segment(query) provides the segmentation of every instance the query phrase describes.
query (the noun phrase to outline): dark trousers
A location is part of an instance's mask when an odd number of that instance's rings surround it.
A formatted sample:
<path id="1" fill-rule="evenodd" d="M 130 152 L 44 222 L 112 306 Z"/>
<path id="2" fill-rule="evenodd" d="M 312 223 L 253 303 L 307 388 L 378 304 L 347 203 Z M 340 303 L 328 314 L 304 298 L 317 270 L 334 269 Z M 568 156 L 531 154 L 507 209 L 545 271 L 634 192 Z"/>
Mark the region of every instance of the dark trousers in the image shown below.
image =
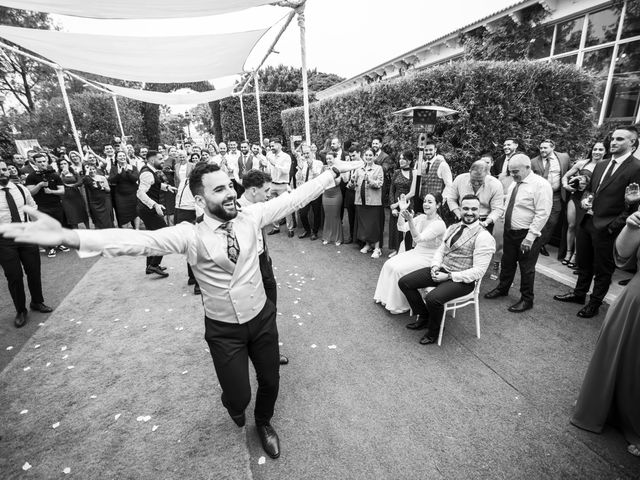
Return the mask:
<path id="1" fill-rule="evenodd" d="M 347 211 L 349 224 L 349 239 L 353 241 L 354 240 L 354 231 L 356 220 L 355 197 L 355 190 L 350 189 L 346 188 L 344 195 L 344 207 Z"/>
<path id="2" fill-rule="evenodd" d="M 249 404 L 251 396 L 248 362 L 249 358 L 255 368 L 258 384 L 254 413 L 257 425 L 268 423 L 273 415 L 279 388 L 279 354 L 278 333 L 276 323 L 276 309 L 271 301 L 267 300 L 263 309 L 255 318 L 244 324 L 220 322 L 205 317 L 205 338 L 209 346 L 218 379 L 222 389 L 221 401 L 232 417 L 240 416 Z"/>
<path id="3" fill-rule="evenodd" d="M 560 192 L 554 192 L 553 196 L 553 200 L 552 209 L 548 220 L 541 232 L 540 239 L 541 246 L 545 246 L 549 242 L 560 219 L 563 209 L 563 205 L 561 196 Z"/>
<path id="4" fill-rule="evenodd" d="M 277 283 L 273 272 L 272 261 L 266 250 L 263 253 L 259 255 L 259 259 L 260 269 L 266 296 L 273 304 L 277 309 Z"/>
<path id="5" fill-rule="evenodd" d="M 577 263 L 579 268 L 579 276 L 573 293 L 580 296 L 587 296 L 593 278 L 594 285 L 590 301 L 601 304 L 608 291 L 615 268 L 615 263 L 613 253 L 613 248 L 616 238 L 616 234 L 611 234 L 606 230 L 598 230 L 594 227 L 591 215 L 586 215 L 577 227 L 576 240 Z"/>
<path id="6" fill-rule="evenodd" d="M 522 230 L 505 230 L 503 237 L 503 254 L 501 262 L 501 267 L 499 283 L 497 288 L 503 292 L 507 292 L 513 282 L 517 267 L 520 266 L 521 283 L 520 287 L 521 299 L 527 302 L 533 302 L 534 294 L 535 268 L 542 244 L 539 236 L 534 242 L 529 252 L 525 253 L 521 252 L 521 245 L 529 230 Z"/>
<path id="7" fill-rule="evenodd" d="M 317 199 L 313 200 L 299 210 L 299 214 L 301 222 L 305 231 L 310 232 L 317 234 L 321 226 L 322 197 L 318 197 Z M 311 210 L 313 213 L 313 230 L 311 227 L 309 220 L 309 214 Z"/>
<path id="8" fill-rule="evenodd" d="M 28 244 L 20 244 L 4 238 L 0 238 L 0 264 L 3 270 L 8 283 L 8 289 L 14 304 L 17 313 L 26 311 L 26 299 L 23 280 L 23 269 L 27 277 L 27 281 L 31 297 L 31 301 L 35 303 L 43 303 L 43 298 L 41 282 L 41 264 L 39 250 L 37 246 Z"/>
<path id="9" fill-rule="evenodd" d="M 195 210 L 188 210 L 176 208 L 174 214 L 174 220 L 175 226 L 184 221 L 195 224 L 196 218 L 196 214 Z M 195 282 L 195 285 L 198 285 L 198 283 L 194 276 L 191 266 L 187 263 L 188 279 L 191 281 Z"/>
<path id="10" fill-rule="evenodd" d="M 450 280 L 440 283 L 434 282 L 431 276 L 431 267 L 425 267 L 408 274 L 400 278 L 398 282 L 399 287 L 407 299 L 413 312 L 423 318 L 428 318 L 428 333 L 433 336 L 438 334 L 444 311 L 444 304 L 451 300 L 470 293 L 475 287 L 474 283 L 468 283 L 454 282 Z M 427 287 L 437 287 L 426 295 L 424 301 L 418 289 Z"/>
<path id="11" fill-rule="evenodd" d="M 146 230 L 152 231 L 167 227 L 167 225 L 163 217 L 156 214 L 155 210 L 150 209 L 144 205 L 139 204 L 137 208 L 138 215 L 144 223 Z M 163 256 L 148 256 L 146 263 L 147 267 L 154 266 L 159 266 L 162 260 Z"/>

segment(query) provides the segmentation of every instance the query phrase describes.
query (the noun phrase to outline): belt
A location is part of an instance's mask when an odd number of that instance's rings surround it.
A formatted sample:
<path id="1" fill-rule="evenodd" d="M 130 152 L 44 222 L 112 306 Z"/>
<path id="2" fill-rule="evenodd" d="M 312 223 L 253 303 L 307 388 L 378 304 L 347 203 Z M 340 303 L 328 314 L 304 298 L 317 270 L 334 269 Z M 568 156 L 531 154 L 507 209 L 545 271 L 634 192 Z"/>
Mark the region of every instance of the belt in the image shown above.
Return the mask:
<path id="1" fill-rule="evenodd" d="M 528 229 L 510 229 L 507 231 L 512 232 L 528 232 Z"/>
<path id="2" fill-rule="evenodd" d="M 272 182 L 272 184 L 279 185 L 288 185 L 288 182 Z"/>

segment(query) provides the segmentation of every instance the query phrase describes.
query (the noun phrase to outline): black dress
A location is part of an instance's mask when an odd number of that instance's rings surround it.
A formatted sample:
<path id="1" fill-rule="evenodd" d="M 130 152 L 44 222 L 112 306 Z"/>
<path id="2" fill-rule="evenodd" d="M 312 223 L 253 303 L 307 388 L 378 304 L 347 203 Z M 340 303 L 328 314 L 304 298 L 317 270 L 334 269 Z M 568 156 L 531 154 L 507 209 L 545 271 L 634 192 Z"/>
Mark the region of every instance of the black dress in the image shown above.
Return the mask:
<path id="1" fill-rule="evenodd" d="M 90 214 L 96 229 L 113 228 L 113 212 L 110 193 L 98 184 L 96 180 L 101 178 L 106 182 L 104 177 L 98 176 L 94 178 L 87 176 L 82 180 L 85 186 L 89 207 Z"/>
<path id="2" fill-rule="evenodd" d="M 409 169 L 409 178 L 407 178 L 402 174 L 402 170 L 396 170 L 391 180 L 389 194 L 389 205 L 396 203 L 401 195 L 407 195 L 410 191 L 413 175 L 412 171 Z M 398 217 L 390 214 L 389 223 L 389 248 L 396 251 L 399 249 L 402 235 L 397 228 Z"/>
<path id="3" fill-rule="evenodd" d="M 70 226 L 74 227 L 81 223 L 88 225 L 88 216 L 84 198 L 80 190 L 83 182 L 81 175 L 70 171 L 66 174 L 60 174 L 62 180 L 65 187 L 65 193 L 61 200 L 65 216 L 66 223 Z"/>
<path id="4" fill-rule="evenodd" d="M 109 179 L 109 183 L 114 193 L 115 208 L 118 226 L 122 226 L 133 221 L 137 216 L 137 195 L 139 173 L 136 167 L 132 165 L 132 170 L 125 170 L 119 173 L 118 169 L 118 165 L 113 165 Z"/>

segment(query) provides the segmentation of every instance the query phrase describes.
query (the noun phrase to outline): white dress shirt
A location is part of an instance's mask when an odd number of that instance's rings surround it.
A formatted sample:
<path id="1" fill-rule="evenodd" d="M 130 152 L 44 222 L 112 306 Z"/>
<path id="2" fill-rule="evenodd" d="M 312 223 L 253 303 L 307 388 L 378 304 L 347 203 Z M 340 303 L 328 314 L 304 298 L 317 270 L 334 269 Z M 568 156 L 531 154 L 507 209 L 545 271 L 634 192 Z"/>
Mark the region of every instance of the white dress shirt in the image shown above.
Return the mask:
<path id="1" fill-rule="evenodd" d="M 480 201 L 480 218 L 489 218 L 494 225 L 498 219 L 501 218 L 504 212 L 504 196 L 502 184 L 499 180 L 494 177 L 487 175 L 484 180 L 484 184 L 475 192 L 470 180 L 470 173 L 464 173 L 457 176 L 449 186 L 446 186 L 443 192 L 443 196 L 446 200 L 450 210 L 453 212 L 460 208 L 459 202 L 466 195 L 476 195 Z"/>
<path id="2" fill-rule="evenodd" d="M 550 183 L 545 179 L 532 172 L 521 182 L 517 193 L 511 218 L 511 228 L 514 230 L 529 230 L 526 239 L 532 241 L 539 236 L 550 215 L 553 203 L 553 192 Z M 514 182 L 510 186 L 505 197 L 505 213 L 510 202 L 511 196 L 517 184 Z"/>
<path id="3" fill-rule="evenodd" d="M 628 160 L 631 156 L 633 152 L 629 152 L 629 153 L 618 158 L 611 158 L 616 162 L 611 173 L 611 175 L 613 175 L 621 165 L 623 163 Z M 613 163 L 610 160 L 609 166 L 608 164 L 602 176 L 600 179 L 600 183 L 598 184 L 598 188 L 599 188 L 601 184 L 603 179 L 608 175 L 607 172 L 612 168 L 611 164 Z"/>
<path id="4" fill-rule="evenodd" d="M 496 245 L 494 237 L 483 227 L 477 221 L 470 225 L 465 226 L 470 229 L 476 228 L 480 230 L 476 235 L 473 254 L 473 266 L 469 269 L 456 272 L 450 272 L 452 282 L 472 283 L 482 278 L 486 272 L 489 266 L 496 249 Z M 444 259 L 445 242 L 442 242 L 436 251 L 432 260 L 432 267 L 441 267 Z M 460 228 L 461 223 L 457 223 L 450 226 L 443 237 L 446 238 L 456 230 Z"/>
<path id="5" fill-rule="evenodd" d="M 137 193 L 137 198 L 145 205 L 152 210 L 155 206 L 156 202 L 149 197 L 147 193 L 150 188 L 155 182 L 155 173 L 157 170 L 150 164 L 148 164 L 149 169 L 154 173 L 147 171 L 142 172 L 139 177 L 139 183 Z M 161 190 L 166 191 L 169 185 L 165 183 L 161 183 Z"/>
<path id="6" fill-rule="evenodd" d="M 429 167 L 429 171 L 434 161 L 439 158 L 441 161 L 437 170 L 436 175 L 444 182 L 445 188 L 453 183 L 453 176 L 450 167 L 443 156 L 437 155 L 429 160 L 423 159 L 423 166 L 426 171 L 427 164 Z M 414 168 L 413 173 L 414 177 L 418 176 L 422 176 L 422 171 L 419 169 L 420 167 L 416 161 L 416 168 Z"/>
<path id="7" fill-rule="evenodd" d="M 83 257 L 101 255 L 108 257 L 125 255 L 138 256 L 153 256 L 180 253 L 185 255 L 202 290 L 204 310 L 207 317 L 221 322 L 243 324 L 254 318 L 263 309 L 266 299 L 258 258 L 258 240 L 261 236 L 260 229 L 297 210 L 321 194 L 326 189 L 335 186 L 334 172 L 325 172 L 313 181 L 308 182 L 290 194 L 280 196 L 267 202 L 254 204 L 244 207 L 232 222 L 233 230 L 239 245 L 239 255 L 235 264 L 228 258 L 226 234 L 221 227 L 222 222 L 206 215 L 203 222 L 192 224 L 184 221 L 178 225 L 153 231 L 126 229 L 80 230 L 76 231 L 79 238 L 79 255 Z"/>
<path id="8" fill-rule="evenodd" d="M 18 209 L 22 221 L 25 221 L 26 216 L 23 211 L 25 204 L 34 208 L 37 208 L 36 202 L 33 199 L 31 194 L 27 188 L 21 185 L 19 186 L 10 181 L 5 187 L 0 186 L 0 223 L 11 223 L 11 215 L 7 201 L 6 194 L 11 195 Z M 5 191 L 1 188 L 9 188 L 9 191 L 5 193 Z M 23 196 L 20 191 L 20 190 L 22 190 Z"/>
<path id="9" fill-rule="evenodd" d="M 267 158 L 270 162 L 270 173 L 272 178 L 272 182 L 278 184 L 289 184 L 290 180 L 291 159 L 290 155 L 281 150 L 277 155 L 267 156 Z"/>
<path id="10" fill-rule="evenodd" d="M 560 163 L 555 154 L 551 153 L 548 158 L 549 162 L 549 171 L 547 179 L 552 187 L 553 192 L 557 192 L 560 191 L 561 185 L 561 168 Z M 542 159 L 543 164 L 543 168 L 545 168 L 545 163 L 547 159 Z"/>
<path id="11" fill-rule="evenodd" d="M 307 161 L 303 161 L 301 165 L 299 165 L 296 174 L 297 186 L 299 187 L 307 181 L 312 180 L 317 177 L 322 173 L 324 165 L 320 160 L 312 160 L 312 164 L 310 168 Z M 308 180 L 306 180 L 307 176 L 307 172 L 309 172 Z"/>

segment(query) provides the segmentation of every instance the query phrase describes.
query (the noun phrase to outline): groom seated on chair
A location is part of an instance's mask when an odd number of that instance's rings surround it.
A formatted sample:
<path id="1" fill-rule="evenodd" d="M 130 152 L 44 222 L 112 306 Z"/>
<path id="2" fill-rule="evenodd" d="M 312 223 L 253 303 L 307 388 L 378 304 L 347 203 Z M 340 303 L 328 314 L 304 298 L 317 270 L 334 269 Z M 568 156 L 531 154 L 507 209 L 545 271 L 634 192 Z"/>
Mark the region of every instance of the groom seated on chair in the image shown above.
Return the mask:
<path id="1" fill-rule="evenodd" d="M 475 282 L 483 277 L 489 265 L 495 249 L 495 239 L 479 222 L 480 202 L 476 195 L 465 195 L 460 203 L 461 221 L 449 227 L 446 232 L 443 242 L 434 254 L 431 267 L 422 268 L 404 276 L 398 281 L 399 287 L 406 297 L 413 312 L 417 317 L 416 321 L 407 325 L 407 328 L 416 330 L 427 329 L 426 333 L 419 342 L 424 345 L 437 342 L 445 304 L 453 299 L 467 295 L 474 290 Z M 423 299 L 418 289 L 435 286 Z"/>

